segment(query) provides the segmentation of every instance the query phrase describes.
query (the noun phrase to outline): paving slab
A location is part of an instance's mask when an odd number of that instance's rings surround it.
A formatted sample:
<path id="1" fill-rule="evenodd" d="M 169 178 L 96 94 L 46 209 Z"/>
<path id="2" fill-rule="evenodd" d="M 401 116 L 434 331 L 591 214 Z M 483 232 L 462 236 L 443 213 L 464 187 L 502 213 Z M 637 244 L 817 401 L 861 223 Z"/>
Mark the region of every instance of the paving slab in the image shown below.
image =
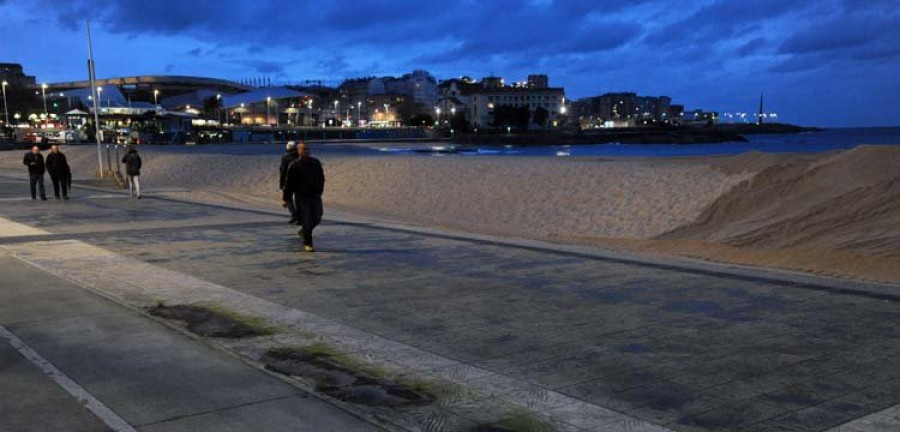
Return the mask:
<path id="1" fill-rule="evenodd" d="M 107 431 L 111 430 L 68 393 L 59 387 L 33 364 L 26 360 L 20 353 L 4 342 L 0 342 L 0 408 L 0 431 L 56 431 L 89 432 Z"/>

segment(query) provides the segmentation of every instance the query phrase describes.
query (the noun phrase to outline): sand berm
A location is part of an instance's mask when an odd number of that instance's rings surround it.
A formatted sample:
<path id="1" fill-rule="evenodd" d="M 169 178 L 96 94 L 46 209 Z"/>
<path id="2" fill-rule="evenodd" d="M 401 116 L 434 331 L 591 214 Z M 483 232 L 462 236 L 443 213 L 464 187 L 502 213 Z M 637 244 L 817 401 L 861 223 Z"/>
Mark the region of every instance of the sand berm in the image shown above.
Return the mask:
<path id="1" fill-rule="evenodd" d="M 747 153 L 739 156 L 641 159 L 489 157 L 370 156 L 326 153 L 320 156 L 327 172 L 326 210 L 397 222 L 496 235 L 618 248 L 642 252 L 794 270 L 862 280 L 900 283 L 900 146 L 860 146 L 851 150 L 816 154 L 775 154 Z M 280 149 L 271 145 L 272 155 L 231 155 L 197 149 L 144 148 L 143 184 L 148 188 L 187 188 L 191 192 L 167 192 L 181 198 L 279 208 L 280 196 L 276 183 Z M 91 176 L 97 159 L 92 146 L 65 149 L 76 175 Z M 0 152 L 0 165 L 4 172 L 23 169 L 19 152 Z"/>

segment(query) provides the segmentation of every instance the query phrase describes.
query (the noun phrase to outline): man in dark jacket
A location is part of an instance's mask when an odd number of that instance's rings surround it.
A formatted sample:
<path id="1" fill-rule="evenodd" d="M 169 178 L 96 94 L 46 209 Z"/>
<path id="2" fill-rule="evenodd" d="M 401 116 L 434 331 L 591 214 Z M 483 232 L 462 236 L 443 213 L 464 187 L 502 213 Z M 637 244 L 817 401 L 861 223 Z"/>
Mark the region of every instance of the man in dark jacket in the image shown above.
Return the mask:
<path id="1" fill-rule="evenodd" d="M 27 153 L 24 157 L 23 164 L 27 166 L 29 174 L 31 195 L 33 200 L 36 200 L 37 196 L 37 189 L 39 189 L 41 199 L 47 201 L 44 184 L 45 162 L 38 146 L 33 146 L 30 153 Z"/>
<path id="2" fill-rule="evenodd" d="M 286 146 L 286 150 L 281 160 L 280 169 L 279 186 L 280 190 L 284 191 L 287 174 L 287 170 L 291 163 L 299 157 L 294 141 L 289 141 Z M 287 207 L 291 215 L 290 224 L 297 223 L 297 216 L 293 201 L 289 201 Z"/>
<path id="3" fill-rule="evenodd" d="M 132 146 L 129 146 L 124 157 L 123 157 L 122 162 L 126 167 L 126 176 L 129 188 L 130 197 L 134 197 L 136 195 L 138 199 L 141 199 L 140 183 L 139 179 L 140 175 L 140 170 L 142 166 L 142 162 L 136 148 Z"/>
<path id="4" fill-rule="evenodd" d="M 310 150 L 304 143 L 300 143 L 297 147 L 299 158 L 290 164 L 287 171 L 285 185 L 283 192 L 283 206 L 287 207 L 292 200 L 294 203 L 301 229 L 298 233 L 302 238 L 305 250 L 310 253 L 314 251 L 312 238 L 313 230 L 322 220 L 323 208 L 321 196 L 323 192 L 325 180 L 324 173 L 321 163 L 310 155 Z"/>
<path id="5" fill-rule="evenodd" d="M 51 145 L 51 151 L 46 160 L 46 169 L 50 176 L 54 191 L 55 198 L 60 200 L 60 189 L 61 189 L 63 199 L 69 199 L 68 194 L 70 184 L 71 172 L 65 155 L 59 151 L 58 145 Z"/>

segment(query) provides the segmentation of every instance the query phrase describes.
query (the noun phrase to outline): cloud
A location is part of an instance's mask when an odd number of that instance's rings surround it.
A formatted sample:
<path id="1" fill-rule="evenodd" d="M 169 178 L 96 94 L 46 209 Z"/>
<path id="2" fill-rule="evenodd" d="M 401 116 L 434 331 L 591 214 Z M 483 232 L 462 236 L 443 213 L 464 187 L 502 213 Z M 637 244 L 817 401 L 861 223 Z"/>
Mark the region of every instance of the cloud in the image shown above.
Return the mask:
<path id="1" fill-rule="evenodd" d="M 848 17 L 836 18 L 804 29 L 788 37 L 780 47 L 779 53 L 786 54 L 800 54 L 831 51 L 847 51 L 854 48 L 869 46 L 883 40 L 890 40 L 895 45 L 900 38 L 900 19 L 867 14 Z"/>
<path id="2" fill-rule="evenodd" d="M 238 64 L 253 70 L 258 73 L 267 74 L 282 74 L 285 70 L 285 63 L 276 61 L 249 59 L 243 60 L 231 60 L 230 63 Z"/>
<path id="3" fill-rule="evenodd" d="M 790 13 L 796 13 L 808 7 L 812 1 L 808 0 L 785 1 L 781 0 L 768 0 L 744 1 L 718 0 L 707 4 L 688 16 L 677 20 L 647 35 L 645 42 L 652 45 L 662 45 L 686 43 L 709 45 L 741 35 L 759 30 L 761 24 L 780 18 Z"/>
<path id="4" fill-rule="evenodd" d="M 756 37 L 746 42 L 735 49 L 735 53 L 739 56 L 744 57 L 754 54 L 760 51 L 767 42 L 767 39 L 763 37 Z"/>

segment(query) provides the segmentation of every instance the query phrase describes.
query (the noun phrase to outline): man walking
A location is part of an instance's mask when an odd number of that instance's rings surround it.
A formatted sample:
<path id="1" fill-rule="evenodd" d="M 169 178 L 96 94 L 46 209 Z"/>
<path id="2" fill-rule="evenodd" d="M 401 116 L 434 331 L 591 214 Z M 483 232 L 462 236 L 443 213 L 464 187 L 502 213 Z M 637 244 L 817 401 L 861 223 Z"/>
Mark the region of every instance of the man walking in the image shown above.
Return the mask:
<path id="1" fill-rule="evenodd" d="M 47 201 L 44 184 L 45 162 L 38 146 L 32 146 L 31 152 L 26 154 L 24 157 L 23 164 L 27 166 L 29 174 L 31 195 L 33 200 L 36 200 L 37 196 L 37 190 L 39 189 L 41 200 Z"/>
<path id="2" fill-rule="evenodd" d="M 283 190 L 283 207 L 288 207 L 289 203 L 293 201 L 301 229 L 298 233 L 303 240 L 304 248 L 307 252 L 314 252 L 312 235 L 314 229 L 322 220 L 323 208 L 321 196 L 324 189 L 325 178 L 323 169 L 320 162 L 311 156 L 311 152 L 308 146 L 301 142 L 297 147 L 299 157 L 289 165 L 286 175 L 285 186 Z"/>
<path id="3" fill-rule="evenodd" d="M 50 176 L 54 191 L 55 198 L 60 200 L 60 189 L 62 192 L 62 198 L 68 200 L 68 192 L 70 188 L 71 171 L 64 154 L 59 151 L 58 145 L 55 144 L 51 146 L 51 151 L 46 160 L 46 169 Z"/>
<path id="4" fill-rule="evenodd" d="M 124 157 L 123 157 L 122 162 L 126 167 L 126 176 L 128 184 L 130 197 L 137 197 L 137 199 L 141 199 L 140 183 L 139 179 L 140 175 L 140 170 L 142 166 L 142 162 L 136 148 L 132 146 L 129 146 Z"/>
<path id="5" fill-rule="evenodd" d="M 284 191 L 288 168 L 292 162 L 296 160 L 299 156 L 294 141 L 287 141 L 286 150 L 281 160 L 280 169 L 279 186 L 281 191 Z M 289 201 L 287 207 L 291 216 L 289 223 L 293 224 L 297 223 L 297 216 L 295 207 L 293 201 Z"/>

